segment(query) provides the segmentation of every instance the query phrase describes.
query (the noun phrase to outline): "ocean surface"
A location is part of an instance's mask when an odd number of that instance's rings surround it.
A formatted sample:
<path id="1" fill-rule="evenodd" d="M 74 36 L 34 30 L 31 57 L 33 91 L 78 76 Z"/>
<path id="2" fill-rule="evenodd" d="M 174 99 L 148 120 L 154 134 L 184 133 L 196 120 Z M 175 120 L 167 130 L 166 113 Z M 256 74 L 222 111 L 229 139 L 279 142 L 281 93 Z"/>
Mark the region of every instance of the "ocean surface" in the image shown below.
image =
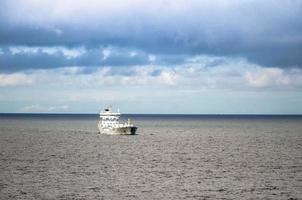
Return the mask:
<path id="1" fill-rule="evenodd" d="M 110 136 L 97 134 L 98 115 L 0 114 L 0 199 L 144 199 L 302 199 L 302 116 L 274 116 L 240 115 L 236 116 L 216 115 L 125 115 L 124 119 L 131 118 L 133 123 L 139 127 L 137 136 Z"/>

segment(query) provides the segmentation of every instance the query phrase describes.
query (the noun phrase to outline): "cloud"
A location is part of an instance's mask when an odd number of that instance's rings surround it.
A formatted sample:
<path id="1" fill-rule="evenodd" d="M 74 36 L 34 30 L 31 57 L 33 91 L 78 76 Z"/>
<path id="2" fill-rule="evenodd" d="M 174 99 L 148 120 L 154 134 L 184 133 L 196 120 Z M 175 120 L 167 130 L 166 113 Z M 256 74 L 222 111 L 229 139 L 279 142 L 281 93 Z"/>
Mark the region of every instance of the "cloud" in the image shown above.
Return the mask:
<path id="1" fill-rule="evenodd" d="M 10 47 L 2 47 L 0 57 L 0 71 L 9 73 L 10 72 L 21 71 L 33 69 L 44 69 L 65 67 L 72 66 L 87 66 L 92 68 L 98 66 L 117 66 L 140 65 L 145 65 L 154 62 L 154 58 L 150 60 L 150 56 L 144 52 L 140 51 L 136 51 L 129 49 L 113 47 L 103 47 L 87 49 L 83 47 L 74 48 L 58 47 L 38 47 L 16 46 Z"/>
<path id="2" fill-rule="evenodd" d="M 301 87 L 302 85 L 302 71 L 297 69 L 285 71 L 283 69 L 275 68 L 262 68 L 258 67 L 252 71 L 247 71 L 246 74 L 246 80 L 249 86 L 258 88 L 273 87 L 286 88 L 287 87 Z"/>
<path id="3" fill-rule="evenodd" d="M 301 113 L 302 70 L 298 68 L 283 69 L 279 68 L 264 68 L 240 58 L 205 56 L 197 56 L 186 59 L 184 64 L 167 66 L 163 65 L 125 66 L 114 66 L 96 67 L 88 73 L 82 73 L 91 68 L 78 66 L 49 69 L 42 69 L 23 72 L 16 72 L 8 74 L 0 74 L 0 84 L 0 112 L 87 112 L 96 113 L 103 105 L 111 103 L 118 106 L 127 112 L 160 113 L 260 113 Z M 8 84 L 3 77 L 16 77 L 21 75 L 32 82 L 20 81 Z M 167 105 L 163 110 L 161 105 Z M 69 108 L 63 107 L 65 104 Z"/>
<path id="4" fill-rule="evenodd" d="M 14 86 L 25 85 L 30 85 L 34 83 L 34 81 L 33 77 L 22 73 L 8 74 L 1 74 L 0 72 L 0 87 Z"/>
<path id="5" fill-rule="evenodd" d="M 122 48 L 110 46 L 87 49 L 83 47 L 73 48 L 68 48 L 59 46 L 57 47 L 39 47 L 17 46 L 13 46 L 9 47 L 2 47 L 0 55 L 0 72 L 10 73 L 12 72 L 39 69 L 46 69 L 78 66 L 85 67 L 86 70 L 81 72 L 86 73 L 93 72 L 95 67 L 106 66 L 128 66 L 147 65 L 151 64 L 156 65 L 177 65 L 185 63 L 188 60 L 192 58 L 192 56 L 186 55 L 154 55 L 135 49 Z M 209 63 L 209 66 L 214 66 L 219 64 L 223 61 L 214 61 L 217 63 Z"/>
<path id="6" fill-rule="evenodd" d="M 65 111 L 70 107 L 67 105 L 62 105 L 48 106 L 44 106 L 39 104 L 36 104 L 32 105 L 23 107 L 20 111 L 23 112 L 60 112 Z"/>
<path id="7" fill-rule="evenodd" d="M 24 1 L 16 0 L 5 0 L 0 2 L 0 46 L 18 46 L 47 47 L 62 46 L 68 48 L 78 48 L 83 46 L 90 52 L 83 54 L 87 57 L 80 63 L 92 65 L 100 62 L 98 58 L 99 52 L 92 50 L 101 47 L 112 46 L 123 49 L 134 49 L 145 53 L 136 55 L 132 54 L 137 63 L 146 63 L 146 57 L 152 54 L 158 57 L 172 55 L 172 61 L 175 61 L 176 55 L 200 55 L 204 54 L 220 56 L 241 57 L 262 66 L 293 67 L 302 67 L 302 58 L 299 52 L 302 52 L 302 2 L 290 0 L 270 0 L 266 1 L 254 0 L 245 1 L 237 0 L 230 1 L 226 0 L 209 0 L 199 1 L 193 0 L 185 1 L 159 0 L 150 2 L 146 0 L 104 1 L 91 0 L 85 1 L 76 1 L 68 0 L 64 1 L 54 0 L 39 1 L 31 0 Z M 63 65 L 60 55 L 50 57 L 55 66 Z M 124 58 L 118 61 L 108 58 L 115 65 L 122 65 L 130 60 Z M 47 55 L 41 54 L 41 59 L 48 59 Z M 106 55 L 100 54 L 107 59 Z"/>
<path id="8" fill-rule="evenodd" d="M 192 90 L 198 91 L 203 90 L 234 90 L 267 89 L 298 89 L 302 87 L 302 71 L 298 68 L 285 69 L 277 68 L 262 68 L 261 66 L 250 63 L 244 59 L 223 57 L 203 56 L 197 56 L 185 60 L 183 64 L 167 66 L 165 65 L 156 65 L 152 64 L 141 66 L 114 66 L 96 67 L 91 72 L 89 67 L 67 67 L 63 68 L 35 70 L 24 73 L 19 72 L 8 74 L 2 74 L 2 77 L 24 77 L 16 85 L 27 85 L 33 83 L 39 86 L 71 89 L 69 88 L 86 89 L 106 89 L 127 88 L 141 88 L 141 90 L 155 89 Z M 2 85 L 4 85 L 5 81 L 2 81 Z"/>
<path id="9" fill-rule="evenodd" d="M 76 58 L 85 53 L 86 52 L 85 48 L 82 47 L 78 48 L 74 48 L 56 47 L 37 47 L 19 46 L 12 46 L 8 48 L 8 51 L 13 55 L 24 54 L 35 55 L 33 54 L 44 53 L 50 55 L 54 55 L 58 53 L 59 52 L 63 54 L 67 59 Z"/>

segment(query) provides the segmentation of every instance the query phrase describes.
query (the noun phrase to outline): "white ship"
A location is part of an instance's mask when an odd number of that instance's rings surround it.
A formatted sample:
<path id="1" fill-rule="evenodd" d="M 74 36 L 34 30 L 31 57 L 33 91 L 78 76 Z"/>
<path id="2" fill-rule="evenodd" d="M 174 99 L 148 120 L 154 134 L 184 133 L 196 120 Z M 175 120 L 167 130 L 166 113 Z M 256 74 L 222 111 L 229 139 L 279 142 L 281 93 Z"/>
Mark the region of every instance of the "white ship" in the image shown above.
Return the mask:
<path id="1" fill-rule="evenodd" d="M 103 110 L 105 111 L 100 113 L 100 115 L 101 119 L 98 124 L 99 132 L 101 134 L 120 135 L 133 135 L 136 133 L 137 127 L 136 127 L 132 124 L 131 123 L 129 118 L 127 123 L 119 123 L 119 119 L 121 114 L 118 112 L 112 112 L 112 110 L 111 106 Z"/>

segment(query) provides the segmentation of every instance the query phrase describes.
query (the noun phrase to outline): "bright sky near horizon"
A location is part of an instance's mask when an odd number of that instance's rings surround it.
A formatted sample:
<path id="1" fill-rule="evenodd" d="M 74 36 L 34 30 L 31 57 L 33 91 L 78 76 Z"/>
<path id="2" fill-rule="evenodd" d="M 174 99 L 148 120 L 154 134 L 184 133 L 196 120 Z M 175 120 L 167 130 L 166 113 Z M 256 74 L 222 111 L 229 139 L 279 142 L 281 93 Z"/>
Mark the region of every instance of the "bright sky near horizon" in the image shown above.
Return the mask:
<path id="1" fill-rule="evenodd" d="M 49 0 L 1 0 L 0 5 L 0 113 L 14 112 L 31 113 L 98 113 L 107 103 L 119 107 L 122 113 L 163 113 L 222 114 L 302 114 L 302 1 L 296 0 L 179 0 Z"/>

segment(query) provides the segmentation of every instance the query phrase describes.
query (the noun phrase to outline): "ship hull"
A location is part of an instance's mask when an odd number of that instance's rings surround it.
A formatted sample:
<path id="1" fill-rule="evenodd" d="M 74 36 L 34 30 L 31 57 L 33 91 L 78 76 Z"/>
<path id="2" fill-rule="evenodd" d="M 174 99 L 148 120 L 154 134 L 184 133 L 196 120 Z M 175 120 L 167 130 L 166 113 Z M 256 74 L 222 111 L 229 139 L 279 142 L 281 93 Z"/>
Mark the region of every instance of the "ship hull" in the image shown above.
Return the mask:
<path id="1" fill-rule="evenodd" d="M 98 129 L 99 127 L 99 132 L 100 134 L 115 135 L 135 135 L 137 130 L 137 127 L 132 126 L 126 127 L 110 128 L 111 129 L 107 128 L 103 128 L 99 126 Z"/>

